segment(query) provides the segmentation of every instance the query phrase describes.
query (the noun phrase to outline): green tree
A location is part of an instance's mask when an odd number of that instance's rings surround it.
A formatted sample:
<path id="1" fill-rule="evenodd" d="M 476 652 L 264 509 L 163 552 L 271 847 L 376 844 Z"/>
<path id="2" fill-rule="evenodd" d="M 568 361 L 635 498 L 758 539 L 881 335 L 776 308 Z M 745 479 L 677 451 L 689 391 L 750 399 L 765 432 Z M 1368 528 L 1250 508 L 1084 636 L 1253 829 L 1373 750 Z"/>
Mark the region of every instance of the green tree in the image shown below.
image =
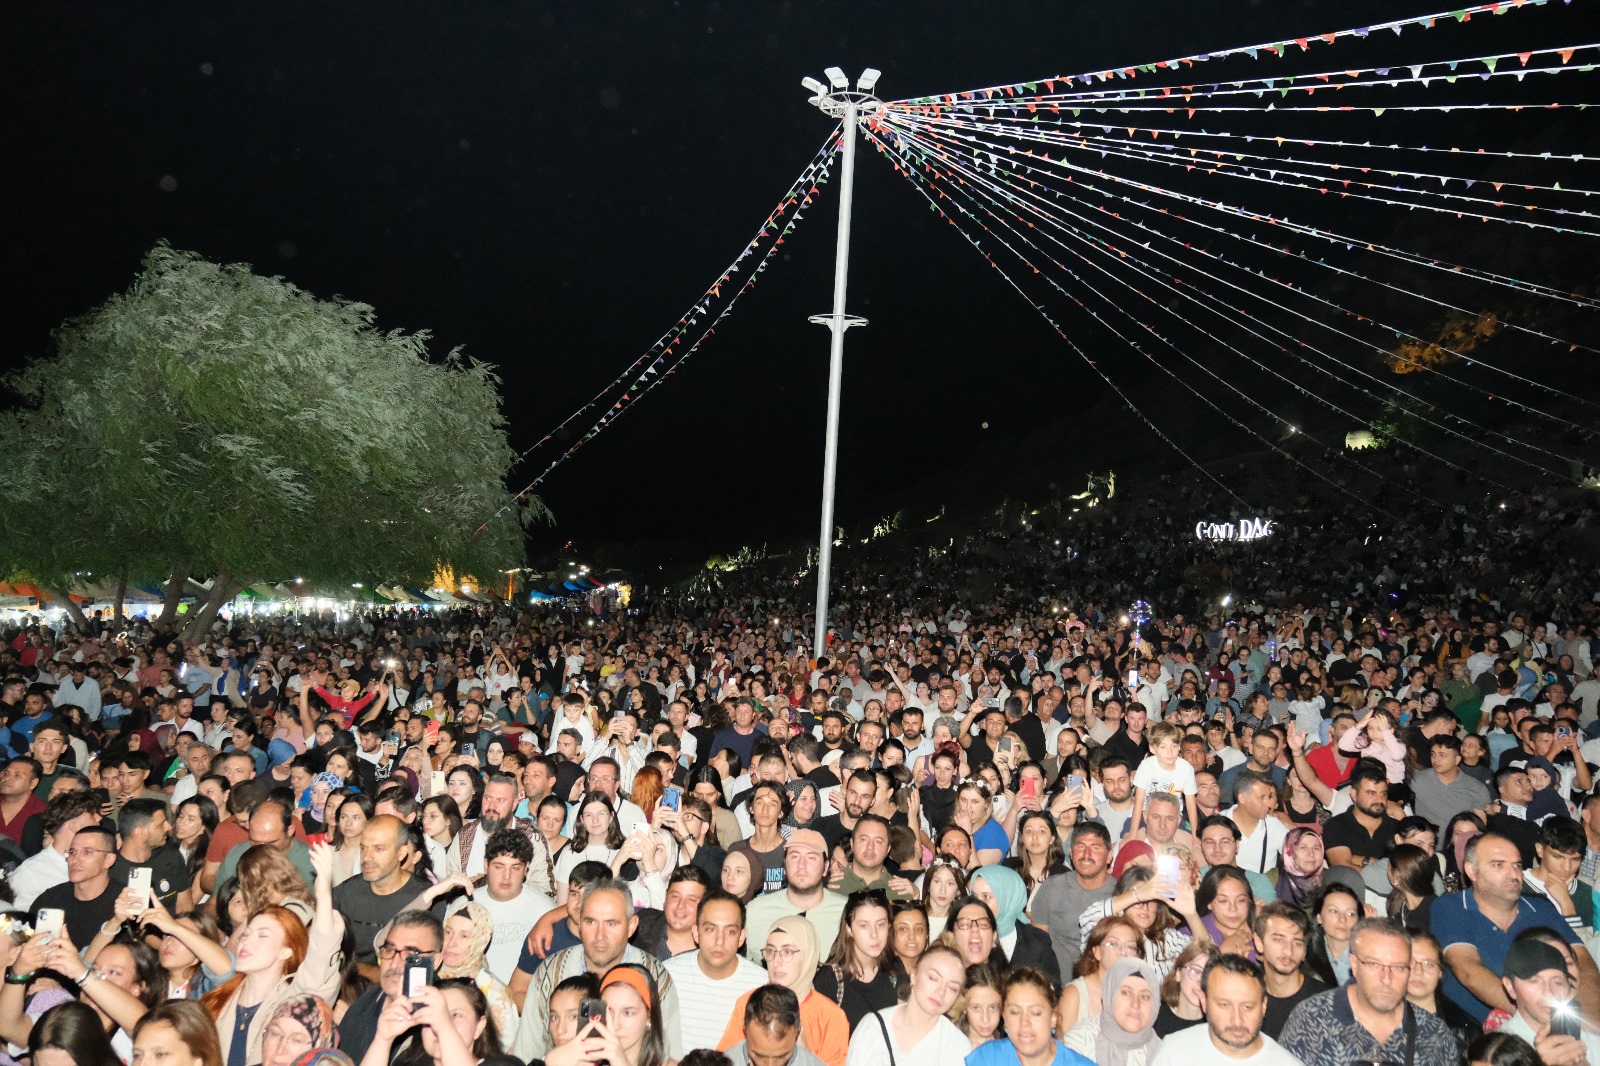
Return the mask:
<path id="1" fill-rule="evenodd" d="M 211 579 L 211 593 L 187 621 L 191 632 L 208 627 L 218 608 L 255 581 L 302 576 L 313 582 L 424 580 L 441 564 L 485 576 L 522 563 L 524 523 L 550 517 L 536 497 L 517 502 L 504 486 L 513 462 L 494 371 L 454 350 L 440 361 L 428 358 L 427 334 L 377 331 L 372 307 L 340 298 L 320 300 L 281 279 L 259 277 L 243 264 L 217 265 L 162 243 L 149 253 L 131 289 L 60 328 L 56 355 L 27 368 L 13 383 L 26 406 L 0 416 L 0 488 L 10 503 L 0 514 L 0 572 L 22 574 L 59 595 L 85 571 L 123 581 L 168 583 L 164 620 L 171 622 L 188 578 Z"/>

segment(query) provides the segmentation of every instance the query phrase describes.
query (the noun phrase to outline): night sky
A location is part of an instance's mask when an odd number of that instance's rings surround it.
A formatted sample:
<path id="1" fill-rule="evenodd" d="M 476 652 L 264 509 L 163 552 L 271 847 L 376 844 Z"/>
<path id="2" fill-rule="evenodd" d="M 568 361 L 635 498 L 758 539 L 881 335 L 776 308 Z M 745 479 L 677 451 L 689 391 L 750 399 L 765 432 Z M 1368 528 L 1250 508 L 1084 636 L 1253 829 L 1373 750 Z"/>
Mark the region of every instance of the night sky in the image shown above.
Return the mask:
<path id="1" fill-rule="evenodd" d="M 881 68 L 884 99 L 996 84 L 1353 26 L 1435 9 L 1420 3 L 1128 0 L 1117 3 L 743 3 L 724 4 L 10 4 L 0 16 L 0 64 L 7 163 L 0 169 L 3 371 L 50 352 L 50 328 L 128 285 L 143 253 L 158 240 L 376 306 L 381 327 L 432 330 L 438 353 L 457 345 L 500 369 L 513 446 L 525 449 L 642 352 L 728 264 L 822 142 L 832 123 L 808 105 L 798 79 L 830 65 Z M 837 181 L 715 340 L 651 397 L 558 471 L 541 489 L 560 525 L 533 545 L 669 540 L 712 549 L 816 535 L 828 335 L 805 317 L 830 308 Z M 873 152 L 859 158 L 850 310 L 872 321 L 848 336 L 840 520 L 882 515 L 905 486 L 937 479 L 975 449 L 1090 410 L 1103 388 Z M 1540 43 L 1588 40 L 1571 8 L 1515 16 Z M 1126 420 L 1082 428 L 1085 434 L 1141 432 Z M 951 494 L 982 496 L 982 484 L 964 484 Z M 544 465 L 530 460 L 513 490 Z"/>

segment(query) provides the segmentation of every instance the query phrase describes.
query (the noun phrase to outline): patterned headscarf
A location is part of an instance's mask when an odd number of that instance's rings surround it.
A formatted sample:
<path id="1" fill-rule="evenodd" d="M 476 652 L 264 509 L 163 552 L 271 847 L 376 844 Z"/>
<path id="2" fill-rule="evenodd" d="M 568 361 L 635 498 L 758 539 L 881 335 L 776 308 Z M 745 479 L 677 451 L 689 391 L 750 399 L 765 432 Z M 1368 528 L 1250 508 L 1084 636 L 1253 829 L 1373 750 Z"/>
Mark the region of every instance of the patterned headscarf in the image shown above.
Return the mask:
<path id="1" fill-rule="evenodd" d="M 293 1066 L 355 1066 L 354 1062 L 348 1055 L 341 1051 L 323 1048 L 307 1051 L 294 1061 Z"/>
<path id="2" fill-rule="evenodd" d="M 309 1035 L 312 1049 L 331 1049 L 338 1045 L 338 1034 L 335 1024 L 332 1009 L 321 997 L 310 994 L 301 994 L 288 999 L 269 1017 L 267 1025 L 285 1016 L 305 1027 Z"/>
<path id="3" fill-rule="evenodd" d="M 462 909 L 446 918 L 446 922 L 456 917 L 466 917 L 472 922 L 473 928 L 472 938 L 467 954 L 459 965 L 450 966 L 440 963 L 437 974 L 442 978 L 459 978 L 474 979 L 484 967 L 484 957 L 494 931 L 493 920 L 487 908 L 478 903 L 468 903 Z"/>
<path id="4" fill-rule="evenodd" d="M 319 783 L 327 786 L 330 793 L 345 786 L 342 780 L 332 772 L 324 771 L 316 776 L 306 791 L 306 806 L 310 809 L 314 817 L 319 821 L 325 820 L 326 796 L 321 805 L 316 804 L 314 788 Z"/>
<path id="5" fill-rule="evenodd" d="M 1296 850 L 1301 841 L 1309 837 L 1321 844 L 1321 837 L 1315 830 L 1307 827 L 1299 827 L 1288 832 L 1280 854 L 1280 871 L 1275 893 L 1279 899 L 1294 906 L 1305 908 L 1310 907 L 1321 886 L 1323 867 L 1320 858 L 1314 869 L 1302 871 L 1296 860 Z"/>

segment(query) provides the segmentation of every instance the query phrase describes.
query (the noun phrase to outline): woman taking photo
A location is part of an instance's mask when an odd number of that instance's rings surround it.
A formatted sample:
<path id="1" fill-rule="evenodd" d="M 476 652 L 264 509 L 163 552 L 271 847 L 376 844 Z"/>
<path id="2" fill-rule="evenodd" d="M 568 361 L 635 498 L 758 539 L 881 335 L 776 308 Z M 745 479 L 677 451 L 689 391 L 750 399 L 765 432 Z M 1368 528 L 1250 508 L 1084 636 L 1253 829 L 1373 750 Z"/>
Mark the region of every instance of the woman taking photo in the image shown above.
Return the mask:
<path id="1" fill-rule="evenodd" d="M 360 873 L 360 845 L 367 824 L 375 814 L 372 800 L 364 794 L 354 793 L 347 796 L 336 814 L 330 842 L 334 850 L 334 877 L 336 885 Z"/>
<path id="2" fill-rule="evenodd" d="M 1141 933 L 1128 918 L 1115 916 L 1102 919 L 1084 941 L 1082 953 L 1073 968 L 1073 980 L 1063 988 L 1058 1007 L 1058 1024 L 1061 1032 L 1065 1032 L 1086 1019 L 1100 1015 L 1103 1002 L 1103 978 L 1111 963 L 1120 959 L 1138 956 L 1143 942 Z"/>
<path id="3" fill-rule="evenodd" d="M 572 869 L 584 861 L 598 861 L 610 867 L 625 842 L 615 811 L 607 794 L 591 791 L 578 803 L 572 838 L 556 857 L 554 871 L 557 905 L 565 904 L 568 891 L 568 882 Z"/>
<path id="4" fill-rule="evenodd" d="M 1145 1066 L 1159 1049 L 1162 1040 L 1154 1031 L 1160 982 L 1153 967 L 1138 957 L 1117 960 L 1106 972 L 1103 1008 L 1100 1014 L 1084 1020 L 1061 1036 L 1062 1045 L 1092 1060 L 1098 1066 Z"/>
<path id="5" fill-rule="evenodd" d="M 311 849 L 311 858 L 316 875 L 314 887 L 316 910 L 309 930 L 291 910 L 272 904 L 254 913 L 241 938 L 233 977 L 205 996 L 202 1002 L 216 1020 L 216 1029 L 224 1045 L 227 1066 L 249 1066 L 260 1061 L 265 1022 L 286 999 L 308 992 L 331 1002 L 339 993 L 341 949 L 345 926 L 343 916 L 333 907 L 333 850 L 324 843 Z M 251 852 L 272 850 L 258 847 Z"/>
<path id="6" fill-rule="evenodd" d="M 1178 956 L 1191 940 L 1208 937 L 1197 910 L 1193 891 L 1182 876 L 1176 883 L 1157 881 L 1154 868 L 1142 865 L 1129 865 L 1118 878 L 1112 899 L 1089 905 L 1080 919 L 1080 930 L 1086 935 L 1100 919 L 1109 915 L 1124 915 L 1141 934 L 1140 956 L 1150 963 L 1160 977 L 1170 972 Z M 1183 932 L 1180 926 L 1187 926 L 1195 935 Z"/>
<path id="7" fill-rule="evenodd" d="M 1055 1006 L 1058 989 L 1047 977 L 1038 971 L 1024 968 L 1006 976 L 1003 986 L 1002 1021 L 1005 1035 L 975 1048 L 966 1058 L 966 1066 L 1096 1066 L 1093 1060 L 1063 1046 L 1054 1036 Z"/>
<path id="8" fill-rule="evenodd" d="M 1024 911 L 1027 900 L 1027 892 L 1021 876 L 1013 869 L 1001 865 L 983 866 L 973 874 L 970 891 L 972 895 L 986 903 L 993 912 L 996 921 L 998 945 L 1008 961 L 1009 968 L 1031 967 L 1038 969 L 1059 985 L 1059 964 L 1048 934 L 1025 921 Z"/>
<path id="9" fill-rule="evenodd" d="M 819 993 L 839 1004 L 845 1012 L 852 1034 L 867 1013 L 893 1007 L 898 997 L 898 961 L 888 950 L 890 916 L 888 898 L 882 890 L 867 890 L 850 893 L 843 910 L 840 927 L 830 954 L 818 971 L 813 983 Z"/>
<path id="10" fill-rule="evenodd" d="M 159 933 L 163 937 L 159 951 L 160 964 L 166 973 L 169 998 L 196 1000 L 232 974 L 232 959 L 221 943 L 221 935 L 214 920 L 208 915 L 195 911 L 175 916 L 166 911 L 153 894 L 138 922 L 143 929 Z"/>
<path id="11" fill-rule="evenodd" d="M 957 952 L 945 947 L 934 947 L 921 955 L 909 971 L 906 996 L 898 1005 L 876 1011 L 859 1026 L 852 1037 L 846 1066 L 878 1066 L 886 1062 L 939 1066 L 963 1062 L 971 1047 L 967 1037 L 946 1017 L 963 992 L 966 968 Z"/>
<path id="12" fill-rule="evenodd" d="M 1221 955 L 1215 945 L 1194 940 L 1179 956 L 1172 971 L 1163 982 L 1160 993 L 1161 1005 L 1153 1027 L 1157 1035 L 1164 1038 L 1174 1033 L 1204 1022 L 1203 991 L 1201 983 L 1206 966 Z"/>
<path id="13" fill-rule="evenodd" d="M 957 899 L 967 894 L 967 876 L 965 870 L 950 860 L 938 858 L 931 864 L 922 880 L 922 900 L 926 909 L 929 935 L 930 939 L 937 939 L 945 930 L 949 918 L 951 905 Z"/>
<path id="14" fill-rule="evenodd" d="M 819 960 L 819 943 L 815 929 L 808 919 L 802 916 L 786 916 L 773 924 L 762 954 L 767 964 L 769 982 L 787 987 L 794 992 L 800 1004 L 801 1039 L 807 1049 L 829 1066 L 844 1066 L 850 1037 L 849 1022 L 844 1012 L 835 1002 L 814 990 L 813 983 Z M 716 1049 L 724 1052 L 744 1040 L 744 1012 L 751 993 L 746 992 L 735 1002 L 728 1026 Z"/>
<path id="15" fill-rule="evenodd" d="M 659 993 L 656 983 L 646 970 L 634 964 L 621 964 L 610 969 L 601 980 L 601 999 L 606 1007 L 605 1023 L 593 1023 L 581 1029 L 575 1043 L 586 1061 L 603 1061 L 612 1066 L 667 1066 L 672 1060 L 667 1059 Z"/>
<path id="16" fill-rule="evenodd" d="M 437 976 L 474 981 L 483 993 L 489 1006 L 489 1011 L 503 1045 L 501 1050 L 508 1051 L 515 1038 L 519 1021 L 519 1013 L 503 983 L 488 970 L 485 958 L 494 930 L 493 920 L 487 908 L 481 904 L 469 902 L 445 919 L 443 947 L 438 960 Z"/>
<path id="17" fill-rule="evenodd" d="M 484 995 L 473 982 L 461 979 L 445 979 L 432 986 L 423 986 L 414 998 L 398 997 L 389 1001 L 380 1014 L 374 1038 L 359 1066 L 450 1066 L 476 1066 L 489 1060 L 496 1063 L 516 1062 L 500 1054 L 500 1038 L 489 1015 Z M 396 1058 L 392 1056 L 394 1046 L 407 1031 L 420 1027 L 420 1037 Z"/>
<path id="18" fill-rule="evenodd" d="M 206 1011 L 199 1004 L 187 1001 L 169 1001 L 156 1007 L 140 1019 L 133 1034 L 133 1062 L 141 1065 L 161 1063 L 165 1066 L 224 1066 L 217 1031 Z"/>
<path id="19" fill-rule="evenodd" d="M 131 1035 L 142 1016 L 167 1000 L 166 977 L 154 950 L 142 941 L 123 934 L 101 949 L 93 966 L 85 964 L 63 930 L 50 939 L 36 935 L 23 946 L 0 996 L 0 1034 L 14 1044 L 26 1044 L 35 1020 L 20 1012 L 23 986 L 31 982 L 31 973 L 41 969 L 51 969 L 79 985 L 80 998 L 94 1009 L 120 1058 L 128 1059 L 132 1049 Z M 20 972 L 29 974 L 29 980 L 15 985 Z"/>

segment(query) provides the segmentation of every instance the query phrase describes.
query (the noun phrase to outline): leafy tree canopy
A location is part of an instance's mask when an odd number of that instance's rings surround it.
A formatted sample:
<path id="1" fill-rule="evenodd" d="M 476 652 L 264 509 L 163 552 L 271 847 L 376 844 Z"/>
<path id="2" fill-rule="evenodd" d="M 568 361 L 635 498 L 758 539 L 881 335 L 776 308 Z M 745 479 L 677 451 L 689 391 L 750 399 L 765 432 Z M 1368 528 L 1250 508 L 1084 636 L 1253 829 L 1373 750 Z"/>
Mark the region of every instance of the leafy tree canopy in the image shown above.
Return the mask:
<path id="1" fill-rule="evenodd" d="M 0 416 L 0 484 L 9 504 L 0 514 L 0 570 L 27 574 L 48 588 L 64 589 L 82 570 L 141 581 L 213 577 L 218 604 L 252 582 L 298 576 L 329 582 L 426 579 L 441 564 L 486 574 L 522 564 L 522 523 L 547 514 L 537 499 L 518 504 L 504 486 L 515 456 L 507 441 L 495 373 L 455 349 L 440 361 L 428 358 L 427 333 L 379 332 L 372 307 L 340 298 L 320 300 L 279 278 L 261 278 L 243 264 L 218 265 L 161 243 L 149 253 L 131 289 L 59 329 L 57 354 L 26 369 L 14 383 L 27 406 Z"/>

